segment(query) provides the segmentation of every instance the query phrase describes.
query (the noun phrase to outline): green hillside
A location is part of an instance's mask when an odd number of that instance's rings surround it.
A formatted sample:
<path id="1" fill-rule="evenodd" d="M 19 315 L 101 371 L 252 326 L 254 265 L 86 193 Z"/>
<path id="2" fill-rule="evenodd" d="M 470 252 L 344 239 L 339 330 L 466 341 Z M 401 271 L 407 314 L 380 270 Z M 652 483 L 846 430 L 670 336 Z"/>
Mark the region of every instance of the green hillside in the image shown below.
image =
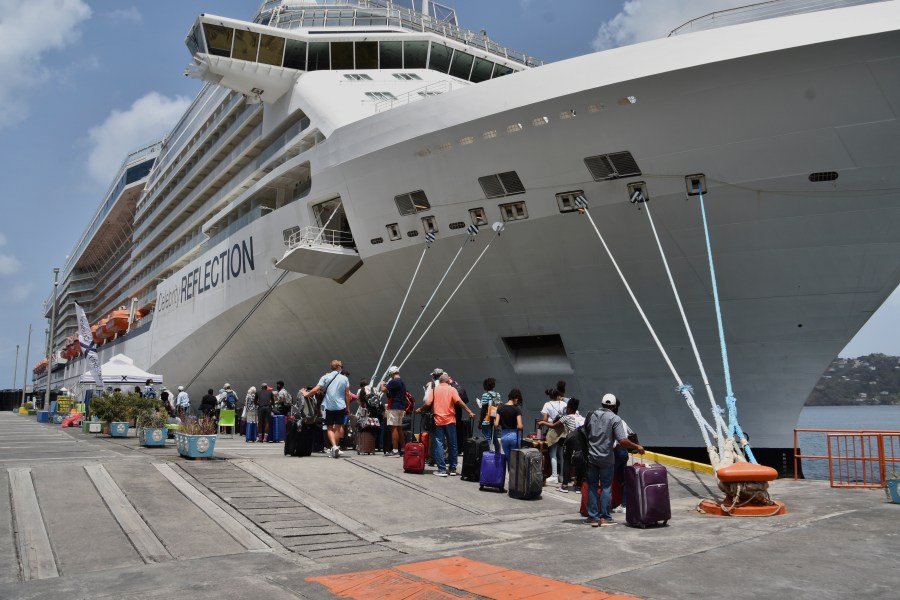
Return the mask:
<path id="1" fill-rule="evenodd" d="M 807 406 L 853 405 L 879 405 L 900 404 L 900 357 L 877 354 L 873 354 L 852 359 L 837 358 L 831 363 L 805 402 Z"/>

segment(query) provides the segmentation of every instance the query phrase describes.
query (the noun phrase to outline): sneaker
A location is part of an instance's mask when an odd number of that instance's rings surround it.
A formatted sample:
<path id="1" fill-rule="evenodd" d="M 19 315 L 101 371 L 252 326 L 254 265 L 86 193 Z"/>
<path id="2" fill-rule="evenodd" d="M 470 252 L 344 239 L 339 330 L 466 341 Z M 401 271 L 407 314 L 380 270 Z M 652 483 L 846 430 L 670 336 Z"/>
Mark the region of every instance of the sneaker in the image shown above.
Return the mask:
<path id="1" fill-rule="evenodd" d="M 446 472 L 444 471 L 435 471 L 432 473 L 436 476 L 441 477 L 446 477 L 448 476 Z"/>
<path id="2" fill-rule="evenodd" d="M 449 473 L 449 476 L 458 476 L 458 475 L 457 471 L 453 470 L 452 469 Z"/>
<path id="3" fill-rule="evenodd" d="M 589 518 L 582 522 L 589 525 L 592 527 L 599 527 L 602 525 L 601 524 L 600 520 L 595 520 Z"/>
<path id="4" fill-rule="evenodd" d="M 400 455 L 399 451 L 398 450 L 394 450 L 391 452 L 391 456 L 394 457 L 399 457 Z"/>
<path id="5" fill-rule="evenodd" d="M 561 485 L 556 489 L 559 491 L 563 493 L 568 493 L 569 491 L 566 485 Z"/>
<path id="6" fill-rule="evenodd" d="M 608 526 L 614 525 L 617 523 L 611 519 L 607 519 L 601 518 L 600 520 L 600 524 Z"/>
<path id="7" fill-rule="evenodd" d="M 612 512 L 619 513 L 624 513 L 627 511 L 626 510 L 623 506 L 619 506 L 613 509 L 612 508 Z"/>
<path id="8" fill-rule="evenodd" d="M 549 484 L 554 484 L 558 483 L 558 478 L 555 476 L 551 476 L 547 478 L 546 483 Z"/>
<path id="9" fill-rule="evenodd" d="M 340 447 L 339 449 L 339 447 L 335 449 L 335 458 L 338 458 L 342 456 L 343 452 Z"/>

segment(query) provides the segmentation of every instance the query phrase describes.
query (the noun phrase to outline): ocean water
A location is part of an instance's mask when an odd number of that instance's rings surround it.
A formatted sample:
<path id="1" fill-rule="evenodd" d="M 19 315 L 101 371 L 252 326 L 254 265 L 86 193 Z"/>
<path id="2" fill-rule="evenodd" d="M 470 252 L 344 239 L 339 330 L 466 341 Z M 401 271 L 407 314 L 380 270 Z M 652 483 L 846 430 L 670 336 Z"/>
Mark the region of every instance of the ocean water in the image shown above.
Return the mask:
<path id="1" fill-rule="evenodd" d="M 858 430 L 890 430 L 900 432 L 900 406 L 834 406 L 820 407 L 803 407 L 796 428 Z M 828 446 L 827 435 L 823 433 L 799 433 L 800 452 L 805 455 L 817 455 L 824 456 L 828 454 Z M 802 459 L 802 469 L 805 477 L 812 479 L 829 479 L 828 459 Z M 855 467 L 850 479 L 860 479 L 862 461 L 855 461 L 850 463 L 845 463 L 845 469 Z M 893 455 L 900 460 L 900 436 L 893 438 L 894 444 Z M 862 455 L 862 449 L 857 445 L 847 447 L 848 452 L 855 449 L 856 455 Z M 892 451 L 888 448 L 885 453 L 889 457 Z M 838 469 L 839 465 L 835 461 L 834 468 Z M 900 470 L 899 462 L 895 469 Z"/>

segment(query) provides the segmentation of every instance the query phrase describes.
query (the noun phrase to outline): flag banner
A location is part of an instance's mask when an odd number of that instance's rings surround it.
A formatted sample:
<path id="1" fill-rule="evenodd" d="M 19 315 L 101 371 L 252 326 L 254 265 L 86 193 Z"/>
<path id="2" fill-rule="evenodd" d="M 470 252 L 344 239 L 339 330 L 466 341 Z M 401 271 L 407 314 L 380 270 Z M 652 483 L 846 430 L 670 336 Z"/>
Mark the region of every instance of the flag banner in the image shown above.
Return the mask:
<path id="1" fill-rule="evenodd" d="M 82 352 L 85 356 L 92 374 L 97 385 L 102 387 L 103 383 L 100 361 L 97 352 L 90 326 L 83 309 L 75 302 L 76 316 L 77 314 L 79 342 Z"/>

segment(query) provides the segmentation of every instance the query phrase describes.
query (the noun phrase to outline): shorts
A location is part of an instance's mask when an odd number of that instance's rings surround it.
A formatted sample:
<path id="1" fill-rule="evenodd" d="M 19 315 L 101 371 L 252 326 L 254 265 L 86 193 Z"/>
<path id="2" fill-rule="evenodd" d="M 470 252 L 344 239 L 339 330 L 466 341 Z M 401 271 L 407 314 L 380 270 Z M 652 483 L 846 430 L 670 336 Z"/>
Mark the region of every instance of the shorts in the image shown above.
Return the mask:
<path id="1" fill-rule="evenodd" d="M 339 425 L 343 425 L 348 412 L 344 409 L 337 410 L 325 410 L 325 426 Z"/>
<path id="2" fill-rule="evenodd" d="M 390 426 L 394 426 L 398 427 L 403 425 L 403 418 L 406 412 L 402 409 L 392 409 L 387 411 L 386 412 L 386 425 L 390 427 Z"/>

